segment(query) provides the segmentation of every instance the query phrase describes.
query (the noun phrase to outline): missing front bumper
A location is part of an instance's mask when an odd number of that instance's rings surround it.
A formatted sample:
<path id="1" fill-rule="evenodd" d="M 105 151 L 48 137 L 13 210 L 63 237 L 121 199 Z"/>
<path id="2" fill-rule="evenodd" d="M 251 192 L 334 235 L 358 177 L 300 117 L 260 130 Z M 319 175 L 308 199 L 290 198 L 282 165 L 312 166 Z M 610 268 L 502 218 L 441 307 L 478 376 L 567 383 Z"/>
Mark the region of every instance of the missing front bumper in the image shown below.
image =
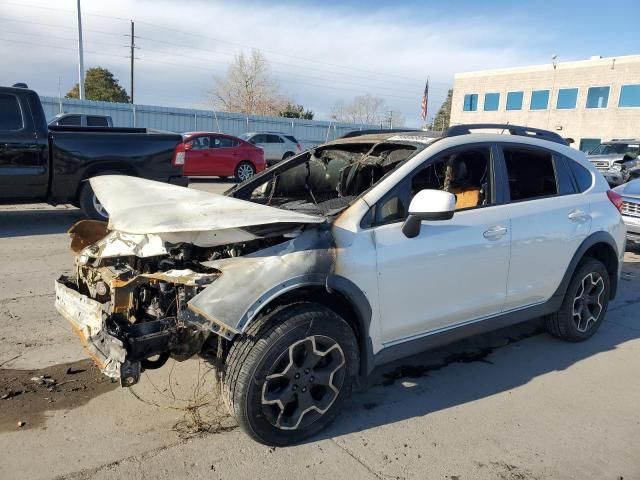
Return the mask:
<path id="1" fill-rule="evenodd" d="M 166 354 L 172 347 L 177 335 L 176 319 L 171 317 L 143 323 L 119 325 L 109 319 L 110 309 L 109 302 L 101 303 L 78 292 L 75 282 L 67 277 L 62 276 L 55 283 L 56 298 L 55 305 L 58 312 L 70 322 L 73 330 L 80 339 L 84 347 L 94 362 L 106 376 L 119 380 L 122 386 L 132 386 L 138 382 L 144 363 L 148 358 L 158 355 L 166 360 Z"/>

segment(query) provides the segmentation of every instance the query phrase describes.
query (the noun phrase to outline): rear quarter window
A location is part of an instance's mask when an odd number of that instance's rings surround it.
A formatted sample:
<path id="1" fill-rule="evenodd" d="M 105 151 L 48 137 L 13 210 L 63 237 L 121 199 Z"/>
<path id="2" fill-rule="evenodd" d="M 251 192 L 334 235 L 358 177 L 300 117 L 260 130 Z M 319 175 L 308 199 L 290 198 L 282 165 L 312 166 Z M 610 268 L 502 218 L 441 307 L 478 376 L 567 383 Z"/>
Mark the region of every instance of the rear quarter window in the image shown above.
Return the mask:
<path id="1" fill-rule="evenodd" d="M 106 117 L 96 116 L 87 116 L 87 124 L 88 126 L 101 127 L 108 127 L 108 121 Z"/>
<path id="2" fill-rule="evenodd" d="M 0 130 L 7 131 L 12 131 L 21 130 L 23 127 L 23 121 L 21 109 L 17 97 L 10 94 L 0 94 Z"/>
<path id="3" fill-rule="evenodd" d="M 568 158 L 566 158 L 566 163 L 570 168 L 575 178 L 580 193 L 584 192 L 592 186 L 593 180 L 591 172 L 585 168 L 575 161 Z"/>

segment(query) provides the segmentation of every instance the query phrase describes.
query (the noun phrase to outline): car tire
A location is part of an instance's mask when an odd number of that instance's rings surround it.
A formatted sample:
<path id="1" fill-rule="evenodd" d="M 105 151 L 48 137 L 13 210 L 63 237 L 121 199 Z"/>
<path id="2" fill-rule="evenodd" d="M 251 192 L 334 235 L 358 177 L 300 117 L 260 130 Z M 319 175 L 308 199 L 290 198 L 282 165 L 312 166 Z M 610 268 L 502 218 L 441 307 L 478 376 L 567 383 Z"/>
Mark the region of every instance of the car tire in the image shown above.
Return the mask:
<path id="1" fill-rule="evenodd" d="M 558 311 L 546 317 L 546 327 L 551 334 L 563 340 L 574 342 L 583 341 L 593 336 L 602 323 L 607 310 L 610 293 L 610 277 L 605 265 L 599 260 L 589 257 L 582 260 L 578 266 L 568 286 L 562 305 Z"/>
<path id="2" fill-rule="evenodd" d="M 228 176 L 220 176 L 218 177 L 222 180 L 226 180 L 230 177 Z"/>
<path id="3" fill-rule="evenodd" d="M 305 302 L 282 307 L 256 321 L 243 336 L 234 342 L 230 349 L 222 378 L 222 392 L 225 403 L 243 431 L 258 442 L 273 446 L 283 446 L 297 443 L 321 431 L 333 421 L 341 403 L 349 395 L 358 370 L 359 358 L 358 346 L 353 330 L 345 321 L 331 310 L 319 304 Z"/>
<path id="4" fill-rule="evenodd" d="M 78 202 L 81 209 L 88 218 L 96 220 L 108 221 L 108 214 L 97 199 L 88 180 L 84 181 L 79 193 Z"/>
<path id="5" fill-rule="evenodd" d="M 290 151 L 288 152 L 287 152 L 283 155 L 282 160 L 285 160 L 295 155 L 294 154 L 294 153 Z"/>
<path id="6" fill-rule="evenodd" d="M 252 177 L 256 173 L 256 169 L 252 163 L 248 161 L 242 161 L 236 166 L 235 173 L 235 179 L 240 183 Z"/>

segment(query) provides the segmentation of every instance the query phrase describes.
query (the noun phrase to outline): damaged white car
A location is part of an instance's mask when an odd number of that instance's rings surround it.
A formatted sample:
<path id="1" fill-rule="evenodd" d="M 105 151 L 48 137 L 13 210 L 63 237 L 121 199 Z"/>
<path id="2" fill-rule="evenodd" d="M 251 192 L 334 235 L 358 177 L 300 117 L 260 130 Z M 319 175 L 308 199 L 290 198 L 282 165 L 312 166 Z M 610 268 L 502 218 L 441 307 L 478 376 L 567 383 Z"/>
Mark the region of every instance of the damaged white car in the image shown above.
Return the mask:
<path id="1" fill-rule="evenodd" d="M 460 125 L 438 140 L 420 132 L 368 135 L 333 141 L 291 158 L 220 195 L 123 176 L 102 176 L 91 180 L 92 188 L 110 216 L 109 223 L 81 221 L 70 229 L 76 274 L 62 277 L 56 282 L 56 308 L 68 319 L 102 372 L 128 386 L 135 385 L 144 369 L 160 368 L 170 357 L 181 361 L 198 354 L 214 360 L 219 369 L 226 403 L 243 430 L 258 441 L 276 446 L 294 443 L 323 429 L 335 416 L 340 403 L 375 366 L 466 336 L 545 315 L 550 332 L 571 342 L 588 338 L 598 329 L 616 289 L 624 251 L 625 228 L 618 210 L 620 199 L 579 151 L 569 149 L 555 133 L 499 125 L 513 135 L 480 134 Z"/>

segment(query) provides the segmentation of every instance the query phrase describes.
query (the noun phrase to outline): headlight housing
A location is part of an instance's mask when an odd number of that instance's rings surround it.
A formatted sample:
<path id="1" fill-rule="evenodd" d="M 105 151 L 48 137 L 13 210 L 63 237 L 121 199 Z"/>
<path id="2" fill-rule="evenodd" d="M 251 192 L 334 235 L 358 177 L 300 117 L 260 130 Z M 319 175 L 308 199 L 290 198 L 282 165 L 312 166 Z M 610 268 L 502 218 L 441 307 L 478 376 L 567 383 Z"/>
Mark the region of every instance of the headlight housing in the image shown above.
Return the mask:
<path id="1" fill-rule="evenodd" d="M 622 171 L 623 169 L 623 165 L 618 163 L 614 163 L 611 167 L 611 170 L 618 172 Z"/>

